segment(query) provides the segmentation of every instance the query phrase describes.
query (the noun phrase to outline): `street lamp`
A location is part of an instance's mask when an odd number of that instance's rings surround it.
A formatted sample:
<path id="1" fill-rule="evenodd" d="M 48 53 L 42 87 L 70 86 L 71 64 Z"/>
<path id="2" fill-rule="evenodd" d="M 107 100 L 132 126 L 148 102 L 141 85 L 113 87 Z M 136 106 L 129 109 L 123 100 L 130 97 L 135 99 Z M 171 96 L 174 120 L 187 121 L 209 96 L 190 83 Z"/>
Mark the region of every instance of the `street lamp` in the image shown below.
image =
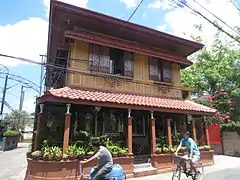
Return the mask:
<path id="1" fill-rule="evenodd" d="M 5 79 L 5 82 L 3 91 L 2 102 L 1 106 L 0 115 L 4 114 L 3 113 L 4 105 L 5 101 L 5 97 L 7 89 L 7 84 L 9 72 L 9 70 L 5 65 L 1 64 L 0 65 L 4 67 L 7 71 Z"/>

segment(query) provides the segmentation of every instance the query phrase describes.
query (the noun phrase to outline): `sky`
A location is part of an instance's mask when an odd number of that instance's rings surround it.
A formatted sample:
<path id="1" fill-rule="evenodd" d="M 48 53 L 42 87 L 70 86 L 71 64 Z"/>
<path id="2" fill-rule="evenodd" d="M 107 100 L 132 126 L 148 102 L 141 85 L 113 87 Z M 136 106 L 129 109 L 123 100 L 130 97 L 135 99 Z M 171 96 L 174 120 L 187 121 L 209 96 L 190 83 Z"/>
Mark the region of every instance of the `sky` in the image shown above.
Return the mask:
<path id="1" fill-rule="evenodd" d="M 0 0 L 0 54 L 4 54 L 14 56 L 30 59 L 39 62 L 41 61 L 40 54 L 46 54 L 48 29 L 49 7 L 50 0 Z M 191 35 L 201 35 L 205 45 L 210 47 L 213 41 L 216 30 L 210 23 L 196 15 L 186 8 L 172 7 L 168 0 L 144 0 L 142 4 L 132 18 L 131 22 L 139 24 L 184 38 L 191 39 Z M 60 0 L 66 3 L 85 8 L 118 18 L 126 21 L 141 0 Z M 38 85 L 40 84 L 40 74 L 41 70 L 39 65 L 28 64 L 18 60 L 0 57 L 0 98 L 2 97 L 2 90 L 4 86 L 4 69 L 1 65 L 5 65 L 9 70 L 10 74 L 21 76 Z M 233 27 L 240 26 L 240 11 L 232 4 L 231 0 L 196 0 L 203 6 Z M 8 79 L 8 85 L 9 89 L 7 90 L 6 99 L 13 109 L 18 109 L 20 100 L 21 84 L 12 79 Z M 23 109 L 30 113 L 34 112 L 35 106 L 35 98 L 40 93 L 29 88 L 24 88 L 25 94 L 23 105 Z M 236 34 L 198 5 L 192 0 L 187 0 L 191 5 L 210 19 L 215 20 L 227 31 L 236 36 Z M 197 24 L 202 24 L 203 31 L 199 34 L 193 26 Z M 240 6 L 240 0 L 232 0 L 239 8 Z M 4 113 L 12 112 L 6 107 L 4 107 Z"/>

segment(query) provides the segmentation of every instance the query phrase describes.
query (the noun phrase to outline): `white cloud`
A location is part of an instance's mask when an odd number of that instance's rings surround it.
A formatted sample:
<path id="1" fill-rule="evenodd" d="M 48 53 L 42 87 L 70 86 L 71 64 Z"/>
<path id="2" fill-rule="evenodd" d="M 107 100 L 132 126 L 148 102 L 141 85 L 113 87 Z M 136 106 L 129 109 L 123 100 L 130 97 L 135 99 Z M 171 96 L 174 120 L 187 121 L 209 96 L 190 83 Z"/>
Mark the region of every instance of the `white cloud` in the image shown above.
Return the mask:
<path id="1" fill-rule="evenodd" d="M 47 44 L 48 22 L 42 19 L 38 18 L 29 18 L 31 19 L 19 21 L 18 23 L 14 24 L 9 24 L 4 26 L 0 26 L 0 53 L 15 56 L 27 58 L 33 60 L 37 61 L 41 60 L 39 55 L 45 53 L 46 51 Z M 9 66 L 15 66 L 23 63 L 23 62 L 13 59 L 6 58 L 0 57 L 0 64 L 3 64 Z"/>
<path id="2" fill-rule="evenodd" d="M 164 10 L 174 9 L 173 8 L 173 7 L 169 2 L 169 0 L 154 0 L 148 4 L 148 8 L 160 8 Z"/>
<path id="3" fill-rule="evenodd" d="M 0 26 L 0 53 L 9 55 L 14 56 L 27 58 L 36 61 L 40 61 L 40 54 L 45 54 L 47 49 L 48 21 L 38 18 L 31 17 L 30 19 L 20 21 L 15 24 L 9 24 L 4 26 Z M 23 62 L 13 59 L 6 58 L 0 57 L 0 63 L 9 66 L 15 66 L 23 63 Z M 61 1 L 78 6 L 87 7 L 88 0 L 61 0 Z M 43 4 L 49 9 L 49 4 L 50 0 L 43 0 Z"/>
<path id="4" fill-rule="evenodd" d="M 156 27 L 157 30 L 165 32 L 167 27 L 167 25 L 165 24 L 161 25 L 160 25 Z"/>
<path id="5" fill-rule="evenodd" d="M 120 2 L 124 3 L 127 7 L 128 8 L 132 8 L 137 6 L 138 0 L 120 0 Z"/>
<path id="6" fill-rule="evenodd" d="M 206 45 L 211 45 L 217 30 L 214 26 L 204 19 L 198 16 L 193 14 L 189 9 L 185 8 L 177 8 L 171 10 L 165 14 L 165 21 L 170 28 L 172 29 L 172 33 L 178 36 L 189 39 L 191 35 L 201 35 Z M 216 15 L 231 26 L 233 27 L 239 25 L 240 13 L 232 4 L 229 0 L 223 0 L 219 1 L 213 0 L 201 0 L 203 1 L 197 1 L 207 9 Z M 206 16 L 212 21 L 218 20 L 191 0 L 187 1 L 199 11 Z M 203 30 L 201 34 L 194 28 L 194 24 L 202 24 Z M 230 31 L 234 36 L 234 33 L 229 28 L 225 26 L 219 21 L 217 21 L 219 25 L 223 26 L 225 30 Z M 221 38 L 227 37 L 222 33 Z"/>
<path id="7" fill-rule="evenodd" d="M 70 4 L 76 6 L 80 7 L 87 8 L 88 0 L 59 0 L 59 1 Z M 42 0 L 44 5 L 46 6 L 45 13 L 46 11 L 46 15 L 47 17 L 49 16 L 50 0 Z"/>

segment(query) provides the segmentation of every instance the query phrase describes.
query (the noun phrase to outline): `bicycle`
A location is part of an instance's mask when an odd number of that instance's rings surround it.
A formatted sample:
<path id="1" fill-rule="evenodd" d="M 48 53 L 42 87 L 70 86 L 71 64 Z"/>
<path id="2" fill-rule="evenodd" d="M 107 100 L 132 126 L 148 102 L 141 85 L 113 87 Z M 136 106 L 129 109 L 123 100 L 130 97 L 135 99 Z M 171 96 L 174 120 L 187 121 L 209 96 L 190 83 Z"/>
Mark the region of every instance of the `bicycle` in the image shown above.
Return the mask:
<path id="1" fill-rule="evenodd" d="M 185 163 L 190 163 L 190 160 L 183 158 L 184 157 L 174 155 L 173 158 L 173 164 L 177 166 L 173 171 L 172 180 L 180 180 L 181 178 L 181 173 L 184 173 L 187 177 L 191 176 L 193 180 L 201 180 L 203 176 L 204 170 L 203 166 L 200 161 L 199 161 L 194 164 L 194 167 L 190 165 L 190 168 L 187 168 L 184 172 L 184 167 Z"/>

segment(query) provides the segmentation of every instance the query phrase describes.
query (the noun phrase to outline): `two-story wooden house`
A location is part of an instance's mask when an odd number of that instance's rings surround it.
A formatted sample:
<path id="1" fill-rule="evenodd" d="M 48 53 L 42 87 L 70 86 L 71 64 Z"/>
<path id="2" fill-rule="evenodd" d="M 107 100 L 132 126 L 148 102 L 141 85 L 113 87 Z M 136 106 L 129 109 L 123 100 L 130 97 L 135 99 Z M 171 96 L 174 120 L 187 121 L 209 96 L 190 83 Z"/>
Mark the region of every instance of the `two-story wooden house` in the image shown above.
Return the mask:
<path id="1" fill-rule="evenodd" d="M 44 122 L 47 127 L 51 128 L 51 132 L 60 137 L 59 141 L 63 141 L 63 150 L 67 147 L 72 136 L 74 130 L 85 130 L 95 135 L 106 135 L 117 137 L 127 144 L 129 152 L 135 154 L 135 163 L 141 163 L 148 162 L 150 155 L 155 154 L 157 137 L 167 136 L 167 144 L 172 145 L 172 135 L 186 128 L 190 129 L 194 139 L 197 140 L 197 135 L 200 129 L 193 119 L 189 125 L 188 115 L 207 116 L 214 115 L 215 110 L 193 102 L 188 99 L 190 88 L 181 87 L 180 73 L 181 69 L 189 66 L 193 63 L 187 59 L 188 56 L 202 48 L 203 45 L 136 24 L 70 5 L 56 1 L 52 1 L 50 11 L 47 64 L 46 69 L 46 93 L 37 99 L 37 108 L 39 112 L 37 130 L 39 131 Z M 40 137 L 36 136 L 35 150 L 38 148 L 38 141 Z M 207 132 L 203 132 L 207 138 Z"/>

